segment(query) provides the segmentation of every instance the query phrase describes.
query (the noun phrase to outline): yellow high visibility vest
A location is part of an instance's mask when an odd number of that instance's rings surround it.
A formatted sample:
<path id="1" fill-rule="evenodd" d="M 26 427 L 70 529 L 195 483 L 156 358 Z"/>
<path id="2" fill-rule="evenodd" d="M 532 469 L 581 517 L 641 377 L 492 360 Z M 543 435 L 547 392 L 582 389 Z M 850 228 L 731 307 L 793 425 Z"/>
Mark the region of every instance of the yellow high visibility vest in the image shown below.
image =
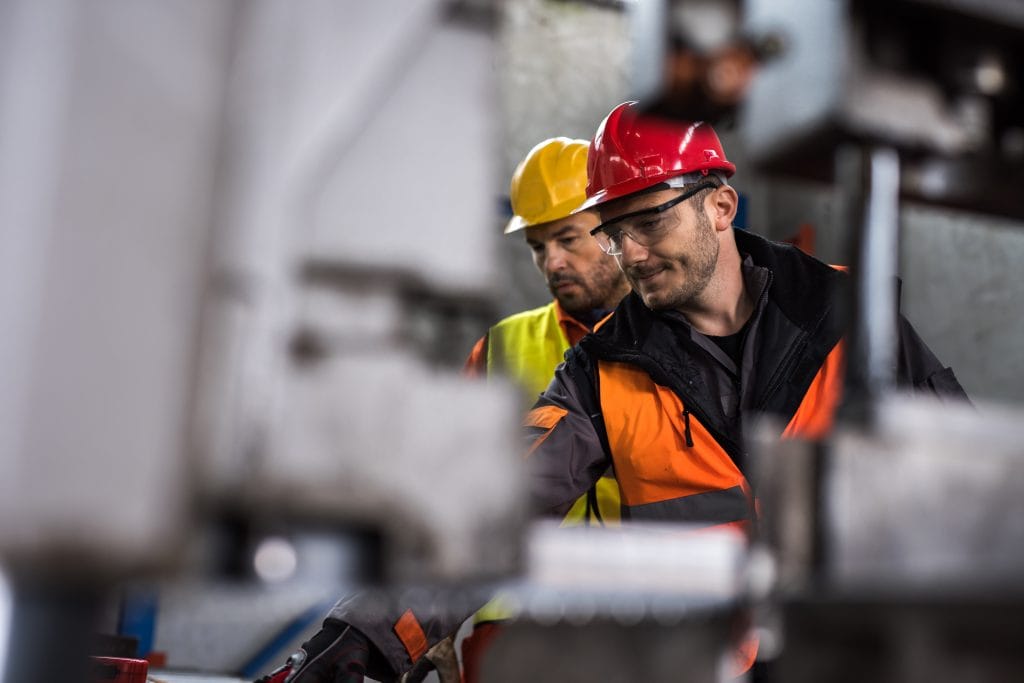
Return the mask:
<path id="1" fill-rule="evenodd" d="M 540 393 L 546 389 L 570 345 L 565 332 L 560 324 L 556 305 L 553 301 L 547 305 L 509 316 L 492 327 L 488 334 L 487 365 L 488 376 L 497 372 L 513 379 L 524 391 L 524 412 L 531 407 Z M 618 486 L 612 478 L 603 476 L 596 486 L 599 511 L 604 522 L 619 523 L 620 498 Z M 576 501 L 563 520 L 562 526 L 576 526 L 585 522 L 586 510 L 586 496 Z M 597 517 L 592 513 L 590 521 L 597 522 Z"/>
<path id="2" fill-rule="evenodd" d="M 514 380 L 524 390 L 525 411 L 531 407 L 540 393 L 546 389 L 552 378 L 556 367 L 562 362 L 564 354 L 570 347 L 567 337 L 559 322 L 555 302 L 544 306 L 516 314 L 504 319 L 492 327 L 488 332 L 487 375 L 501 374 Z"/>
<path id="3" fill-rule="evenodd" d="M 523 389 L 524 412 L 532 406 L 538 395 L 546 389 L 570 345 L 559 321 L 555 303 L 551 302 L 544 306 L 510 316 L 493 326 L 488 332 L 487 363 L 488 375 L 501 374 L 512 379 Z M 620 519 L 620 499 L 618 486 L 614 477 L 601 477 L 596 486 L 598 507 L 604 524 L 618 524 Z M 514 616 L 500 598 L 491 601 L 477 612 L 474 618 L 475 623 L 505 619 Z M 586 523 L 586 495 L 579 498 L 563 518 L 561 526 L 578 526 Z M 597 516 L 592 511 L 589 522 L 597 523 Z"/>

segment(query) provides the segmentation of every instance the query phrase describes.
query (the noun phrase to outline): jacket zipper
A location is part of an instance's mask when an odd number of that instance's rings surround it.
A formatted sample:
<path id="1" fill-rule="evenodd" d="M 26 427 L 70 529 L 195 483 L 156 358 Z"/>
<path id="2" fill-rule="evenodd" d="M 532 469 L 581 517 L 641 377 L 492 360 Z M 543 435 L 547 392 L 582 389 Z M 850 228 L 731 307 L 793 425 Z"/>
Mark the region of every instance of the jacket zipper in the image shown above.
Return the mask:
<path id="1" fill-rule="evenodd" d="M 686 392 L 681 391 L 678 383 L 655 361 L 651 364 L 658 369 L 657 374 L 669 382 L 660 382 L 651 372 L 647 363 L 636 363 L 636 356 L 619 358 L 614 353 L 605 355 L 598 353 L 598 360 L 605 360 L 613 362 L 630 362 L 648 374 L 655 382 L 672 390 L 684 405 L 684 435 L 687 447 L 692 447 L 692 433 L 689 428 L 689 416 L 691 415 L 703 425 L 710 435 L 727 453 L 733 461 L 738 463 L 737 457 L 742 458 L 745 454 L 736 442 L 711 427 L 711 423 L 701 411 L 693 410 L 688 407 L 693 404 Z M 640 356 L 652 361 L 650 356 Z"/>
<path id="2" fill-rule="evenodd" d="M 745 453 L 740 449 L 737 443 L 711 427 L 711 423 L 703 413 L 689 408 L 693 402 L 676 387 L 669 383 L 668 387 L 680 398 L 684 408 L 682 415 L 684 422 L 684 439 L 688 447 L 693 447 L 692 434 L 690 427 L 690 419 L 691 415 L 700 422 L 711 436 L 731 457 L 735 461 L 737 456 L 741 456 Z"/>
<path id="3" fill-rule="evenodd" d="M 688 408 L 684 406 L 682 414 L 684 421 L 684 433 L 685 445 L 690 448 L 694 448 L 694 443 L 692 437 L 690 425 L 690 414 Z"/>

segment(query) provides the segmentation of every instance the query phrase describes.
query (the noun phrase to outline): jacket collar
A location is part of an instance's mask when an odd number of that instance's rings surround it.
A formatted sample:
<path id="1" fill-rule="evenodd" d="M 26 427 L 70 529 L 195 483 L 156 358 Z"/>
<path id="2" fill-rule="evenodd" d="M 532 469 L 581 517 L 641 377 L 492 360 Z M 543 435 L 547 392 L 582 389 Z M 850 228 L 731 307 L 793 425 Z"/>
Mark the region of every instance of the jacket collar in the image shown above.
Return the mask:
<path id="1" fill-rule="evenodd" d="M 767 269 L 772 273 L 767 293 L 770 302 L 776 305 L 787 318 L 808 334 L 815 332 L 828 317 L 831 321 L 829 327 L 836 328 L 834 303 L 846 280 L 845 274 L 810 256 L 791 245 L 773 242 L 747 231 L 738 229 L 734 231 L 739 252 L 755 266 Z M 609 321 L 583 342 L 596 352 L 600 348 L 616 347 L 621 350 L 640 351 L 659 315 L 647 308 L 638 294 L 632 292 L 622 300 Z"/>

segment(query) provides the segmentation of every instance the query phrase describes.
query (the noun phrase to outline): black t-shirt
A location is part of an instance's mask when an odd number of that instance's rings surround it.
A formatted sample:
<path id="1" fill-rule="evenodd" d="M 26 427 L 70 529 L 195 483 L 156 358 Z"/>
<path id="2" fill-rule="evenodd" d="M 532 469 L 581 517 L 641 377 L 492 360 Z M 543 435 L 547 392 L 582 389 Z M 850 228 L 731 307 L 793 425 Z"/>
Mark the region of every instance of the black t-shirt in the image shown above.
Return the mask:
<path id="1" fill-rule="evenodd" d="M 611 309 L 593 309 L 589 311 L 580 314 L 575 313 L 571 314 L 576 320 L 592 330 L 599 321 L 611 313 Z"/>
<path id="2" fill-rule="evenodd" d="M 717 336 L 705 335 L 711 340 L 729 356 L 733 361 L 737 368 L 742 367 L 742 355 L 743 345 L 750 323 L 749 318 L 742 328 L 734 334 L 725 336 Z"/>

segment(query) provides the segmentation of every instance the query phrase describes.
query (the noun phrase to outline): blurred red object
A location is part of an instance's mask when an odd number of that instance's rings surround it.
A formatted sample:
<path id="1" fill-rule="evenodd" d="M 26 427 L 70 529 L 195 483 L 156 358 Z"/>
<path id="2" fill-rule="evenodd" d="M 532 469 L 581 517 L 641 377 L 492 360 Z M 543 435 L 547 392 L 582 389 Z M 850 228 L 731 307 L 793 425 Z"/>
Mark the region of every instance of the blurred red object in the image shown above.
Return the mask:
<path id="1" fill-rule="evenodd" d="M 92 657 L 90 683 L 146 683 L 148 671 L 148 664 L 147 660 L 109 657 Z"/>

